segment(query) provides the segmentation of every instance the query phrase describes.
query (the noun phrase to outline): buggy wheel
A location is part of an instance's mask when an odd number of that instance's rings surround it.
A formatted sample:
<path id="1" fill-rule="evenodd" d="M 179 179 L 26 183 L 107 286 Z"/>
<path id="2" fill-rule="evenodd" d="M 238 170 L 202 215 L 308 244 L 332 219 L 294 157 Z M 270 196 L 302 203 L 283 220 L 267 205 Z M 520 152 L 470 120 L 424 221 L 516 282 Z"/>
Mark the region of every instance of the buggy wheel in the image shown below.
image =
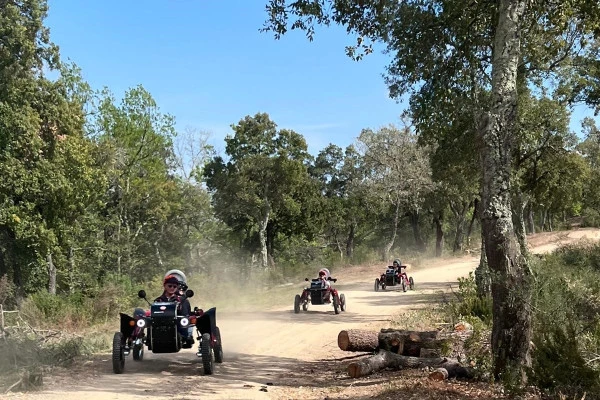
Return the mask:
<path id="1" fill-rule="evenodd" d="M 294 302 L 294 311 L 296 314 L 300 312 L 300 304 L 301 300 L 300 295 L 297 294 L 295 297 Z"/>
<path id="2" fill-rule="evenodd" d="M 375 291 L 379 291 L 379 288 L 380 282 L 378 278 L 376 278 L 375 281 L 374 285 L 374 289 Z"/>
<path id="3" fill-rule="evenodd" d="M 406 292 L 406 285 L 404 279 L 403 279 L 401 284 L 402 286 L 403 293 L 404 292 Z"/>
<path id="4" fill-rule="evenodd" d="M 386 283 L 383 283 L 381 284 L 382 290 L 386 290 L 387 286 Z"/>
<path id="5" fill-rule="evenodd" d="M 409 284 L 410 290 L 414 290 L 414 282 L 413 277 L 410 277 L 409 280 Z"/>
<path id="6" fill-rule="evenodd" d="M 339 298 L 336 296 L 334 296 L 333 299 L 333 305 L 335 314 L 339 314 L 340 313 L 340 309 Z"/>
<path id="7" fill-rule="evenodd" d="M 215 335 L 217 340 L 216 347 L 215 345 L 214 352 L 214 361 L 217 363 L 222 363 L 223 361 L 223 352 L 220 331 L 219 327 L 216 327 Z"/>
<path id="8" fill-rule="evenodd" d="M 205 375 L 212 375 L 214 367 L 213 360 L 213 353 L 211 345 L 211 337 L 209 333 L 205 333 L 202 335 L 201 348 L 201 356 Z"/>
<path id="9" fill-rule="evenodd" d="M 144 349 L 143 345 L 134 345 L 132 350 L 133 354 L 133 360 L 138 361 L 142 361 L 143 359 L 144 353 Z"/>
<path id="10" fill-rule="evenodd" d="M 113 372 L 117 374 L 122 374 L 124 370 L 124 361 L 125 363 L 124 354 L 124 340 L 122 332 L 115 332 L 113 339 L 112 358 Z"/>
<path id="11" fill-rule="evenodd" d="M 340 296 L 340 307 L 341 311 L 346 311 L 346 303 L 345 296 L 346 295 L 342 294 Z"/>

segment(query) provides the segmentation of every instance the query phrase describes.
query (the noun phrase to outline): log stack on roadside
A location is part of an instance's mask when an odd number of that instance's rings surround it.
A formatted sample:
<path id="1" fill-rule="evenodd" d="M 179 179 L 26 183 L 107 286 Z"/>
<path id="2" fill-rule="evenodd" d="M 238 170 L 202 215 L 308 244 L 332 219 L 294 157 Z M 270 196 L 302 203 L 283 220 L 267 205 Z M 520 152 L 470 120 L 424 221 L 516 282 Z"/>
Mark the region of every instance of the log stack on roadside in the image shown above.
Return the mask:
<path id="1" fill-rule="evenodd" d="M 471 368 L 462 366 L 458 360 L 441 356 L 448 352 L 457 340 L 464 340 L 464 332 L 459 335 L 437 331 L 418 331 L 391 329 L 383 329 L 379 332 L 363 330 L 342 330 L 338 336 L 338 345 L 341 350 L 359 352 L 375 352 L 375 354 L 358 361 L 352 362 L 348 367 L 348 375 L 353 378 L 363 377 L 386 368 L 396 369 L 411 368 L 432 368 L 429 378 L 433 380 L 443 380 L 453 378 L 473 378 L 473 372 Z"/>

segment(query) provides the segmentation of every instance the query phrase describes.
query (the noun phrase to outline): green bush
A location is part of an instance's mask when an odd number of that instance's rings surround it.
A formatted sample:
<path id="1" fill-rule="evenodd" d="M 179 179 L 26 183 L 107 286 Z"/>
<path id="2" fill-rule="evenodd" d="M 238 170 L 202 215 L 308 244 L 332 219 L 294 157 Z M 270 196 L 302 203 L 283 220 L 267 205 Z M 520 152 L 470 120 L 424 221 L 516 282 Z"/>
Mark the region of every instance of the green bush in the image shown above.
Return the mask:
<path id="1" fill-rule="evenodd" d="M 474 317 L 478 319 L 486 325 L 491 325 L 492 319 L 492 300 L 490 296 L 482 297 L 478 297 L 474 275 L 471 271 L 468 277 L 458 279 L 458 292 L 455 293 L 456 301 L 450 301 L 447 305 L 449 308 L 449 313 L 452 317 L 453 322 L 464 318 L 462 317 Z"/>
<path id="2" fill-rule="evenodd" d="M 582 395 L 585 391 L 589 397 L 600 396 L 600 362 L 594 360 L 600 352 L 600 244 L 579 246 L 565 246 L 539 260 L 532 260 L 531 264 L 536 278 L 534 297 L 532 368 L 529 375 L 532 383 L 550 393 L 559 393 L 571 395 Z"/>
<path id="3" fill-rule="evenodd" d="M 577 342 L 577 333 L 571 324 L 565 327 L 553 326 L 537 330 L 534 335 L 534 342 L 536 346 L 534 350 L 533 365 L 529 376 L 538 388 L 546 390 L 550 393 L 558 393 L 567 394 L 572 396 L 595 393 L 599 393 L 598 378 L 598 372 L 589 366 L 582 355 L 580 347 Z"/>
<path id="4" fill-rule="evenodd" d="M 4 275 L 0 277 L 0 304 L 2 304 L 5 309 L 11 309 L 16 306 L 15 291 L 15 286 L 13 282 L 9 280 L 8 275 L 4 274 Z"/>
<path id="5" fill-rule="evenodd" d="M 138 289 L 129 279 L 110 276 L 105 279 L 103 286 L 94 288 L 85 293 L 77 292 L 70 294 L 51 295 L 46 291 L 39 291 L 28 296 L 21 305 L 20 310 L 23 317 L 29 324 L 33 326 L 54 328 L 58 326 L 67 331 L 79 331 L 93 324 L 106 323 L 118 319 L 118 312 L 130 312 L 133 307 L 142 305 L 142 301 L 136 296 Z M 157 287 L 156 291 L 158 296 L 162 291 L 162 276 L 152 285 Z"/>
<path id="6" fill-rule="evenodd" d="M 599 227 L 600 225 L 600 214 L 598 211 L 591 208 L 585 208 L 582 213 L 583 221 L 582 226 L 587 227 Z"/>

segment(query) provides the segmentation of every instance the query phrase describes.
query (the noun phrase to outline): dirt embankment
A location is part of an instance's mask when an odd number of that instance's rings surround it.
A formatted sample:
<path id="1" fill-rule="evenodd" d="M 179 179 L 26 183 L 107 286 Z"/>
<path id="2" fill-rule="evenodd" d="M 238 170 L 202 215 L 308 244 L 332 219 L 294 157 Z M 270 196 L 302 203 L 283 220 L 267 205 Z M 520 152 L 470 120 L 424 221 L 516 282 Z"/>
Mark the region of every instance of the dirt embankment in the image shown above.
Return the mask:
<path id="1" fill-rule="evenodd" d="M 222 313 L 217 316 L 222 335 L 226 362 L 216 365 L 215 375 L 205 377 L 194 349 L 174 354 L 155 355 L 147 352 L 143 361 L 135 363 L 130 357 L 126 361 L 125 374 L 113 375 L 109 355 L 98 355 L 88 360 L 80 360 L 69 370 L 56 371 L 45 379 L 44 391 L 35 393 L 7 393 L 6 398 L 51 399 L 61 400 L 74 399 L 277 399 L 370 398 L 377 392 L 379 399 L 384 399 L 398 377 L 397 373 L 390 383 L 390 374 L 381 374 L 359 381 L 348 378 L 345 371 L 348 355 L 337 348 L 337 335 L 341 329 L 357 328 L 377 330 L 388 325 L 391 317 L 419 308 L 436 301 L 440 291 L 448 290 L 450 285 L 456 286 L 456 280 L 474 270 L 479 260 L 477 255 L 433 260 L 425 266 L 407 271 L 416 281 L 416 290 L 404 293 L 393 288 L 383 292 L 374 292 L 373 281 L 382 271 L 384 265 L 361 266 L 344 270 L 338 277 L 337 289 L 347 297 L 347 312 L 335 315 L 331 306 L 311 306 L 308 312 L 293 314 L 293 295 L 302 291 L 303 283 L 293 284 L 288 293 L 278 298 L 280 306 L 265 310 Z M 540 253 L 551 251 L 559 245 L 584 240 L 600 240 L 600 229 L 580 229 L 573 231 L 537 234 L 528 238 L 532 251 Z M 423 385 L 433 385 L 407 373 L 400 379 L 413 379 L 416 386 L 410 398 L 426 398 L 419 390 L 425 390 Z M 463 397 L 454 396 L 446 383 L 439 386 L 449 399 L 490 397 Z M 237 302 L 233 293 L 230 301 Z"/>

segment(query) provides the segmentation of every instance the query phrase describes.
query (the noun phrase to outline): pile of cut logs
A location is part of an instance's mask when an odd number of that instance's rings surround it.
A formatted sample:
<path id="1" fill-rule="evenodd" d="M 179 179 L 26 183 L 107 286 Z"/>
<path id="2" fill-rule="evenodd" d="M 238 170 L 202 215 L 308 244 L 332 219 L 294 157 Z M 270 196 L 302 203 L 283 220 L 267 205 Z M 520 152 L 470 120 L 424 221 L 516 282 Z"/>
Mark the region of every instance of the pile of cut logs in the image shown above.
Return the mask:
<path id="1" fill-rule="evenodd" d="M 422 368 L 428 367 L 433 369 L 428 378 L 435 380 L 443 380 L 451 378 L 473 378 L 473 372 L 471 368 L 462 366 L 458 360 L 441 357 L 442 350 L 451 346 L 456 338 L 455 334 L 442 334 L 438 331 L 417 331 L 382 329 L 379 333 L 365 330 L 342 330 L 338 336 L 338 345 L 341 350 L 356 352 L 375 352 L 375 354 L 361 360 L 348 364 L 348 375 L 353 378 L 363 377 L 383 369 Z"/>

